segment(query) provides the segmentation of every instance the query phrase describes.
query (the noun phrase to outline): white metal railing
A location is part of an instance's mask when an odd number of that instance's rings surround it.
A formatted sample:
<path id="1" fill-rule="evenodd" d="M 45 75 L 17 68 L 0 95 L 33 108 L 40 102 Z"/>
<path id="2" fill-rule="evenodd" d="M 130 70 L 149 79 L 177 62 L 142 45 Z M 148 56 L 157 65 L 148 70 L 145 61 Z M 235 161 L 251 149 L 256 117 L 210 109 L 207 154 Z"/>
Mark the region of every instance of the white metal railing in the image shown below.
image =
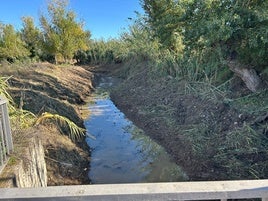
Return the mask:
<path id="1" fill-rule="evenodd" d="M 6 162 L 7 162 L 8 156 L 12 151 L 13 149 L 13 142 L 11 133 L 9 117 L 8 113 L 8 109 L 7 104 L 8 104 L 7 100 L 0 96 L 0 174 L 2 170 Z"/>
<path id="2" fill-rule="evenodd" d="M 117 184 L 95 185 L 62 186 L 41 188 L 12 188 L 0 189 L 0 201 L 15 200 L 45 200 L 43 201 L 52 200 L 67 200 L 65 201 L 76 200 L 84 201 L 88 200 L 93 201 L 166 201 L 193 200 L 216 200 L 239 199 L 243 199 L 260 198 L 264 201 L 268 201 L 268 180 L 243 180 L 241 181 L 220 181 L 198 182 L 187 182 L 165 183 L 152 183 L 130 184 Z"/>

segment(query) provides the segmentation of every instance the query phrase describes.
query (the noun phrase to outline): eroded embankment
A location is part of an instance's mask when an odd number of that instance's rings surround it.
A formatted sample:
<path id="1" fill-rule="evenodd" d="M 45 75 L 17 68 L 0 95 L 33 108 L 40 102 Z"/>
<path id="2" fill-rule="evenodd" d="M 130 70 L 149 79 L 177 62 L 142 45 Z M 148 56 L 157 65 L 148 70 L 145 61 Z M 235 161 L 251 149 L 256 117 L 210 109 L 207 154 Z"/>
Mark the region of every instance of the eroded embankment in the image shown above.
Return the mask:
<path id="1" fill-rule="evenodd" d="M 48 112 L 61 115 L 68 118 L 83 128 L 83 122 L 82 115 L 88 109 L 83 105 L 93 89 L 92 83 L 93 74 L 81 67 L 73 66 L 57 66 L 46 63 L 41 64 L 35 64 L 28 66 L 19 66 L 21 67 L 8 66 L 1 72 L 2 76 L 11 76 L 8 81 L 10 86 L 9 91 L 18 106 L 33 113 L 38 116 L 44 112 Z M 4 173 L 5 177 L 3 180 L 14 177 L 14 165 L 24 162 L 27 169 L 25 157 L 25 148 L 31 144 L 31 138 L 35 138 L 41 141 L 44 148 L 48 177 L 48 185 L 60 185 L 83 184 L 89 183 L 88 175 L 89 161 L 89 151 L 84 139 L 74 143 L 67 136 L 62 134 L 56 126 L 52 124 L 35 126 L 29 129 L 20 129 L 16 128 L 16 123 L 12 126 L 15 146 L 14 156 L 12 156 L 11 168 L 6 168 L 7 173 Z"/>

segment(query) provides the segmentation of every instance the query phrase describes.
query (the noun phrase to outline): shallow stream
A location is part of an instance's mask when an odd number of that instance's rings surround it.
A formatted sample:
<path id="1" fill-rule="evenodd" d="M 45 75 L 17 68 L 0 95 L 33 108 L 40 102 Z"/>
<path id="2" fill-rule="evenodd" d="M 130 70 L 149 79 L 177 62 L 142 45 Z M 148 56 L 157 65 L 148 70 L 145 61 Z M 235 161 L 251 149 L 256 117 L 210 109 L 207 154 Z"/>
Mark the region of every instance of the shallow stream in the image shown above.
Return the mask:
<path id="1" fill-rule="evenodd" d="M 90 115 L 85 121 L 86 131 L 96 139 L 87 136 L 87 142 L 91 149 L 91 164 L 89 176 L 93 184 L 127 183 L 154 182 L 165 182 L 182 181 L 187 179 L 187 177 L 180 167 L 176 165 L 162 147 L 146 135 L 142 130 L 137 127 L 129 120 L 125 116 L 114 104 L 111 100 L 108 94 L 107 89 L 117 81 L 110 77 L 102 77 L 102 78 L 93 97 L 93 101 L 89 104 Z"/>

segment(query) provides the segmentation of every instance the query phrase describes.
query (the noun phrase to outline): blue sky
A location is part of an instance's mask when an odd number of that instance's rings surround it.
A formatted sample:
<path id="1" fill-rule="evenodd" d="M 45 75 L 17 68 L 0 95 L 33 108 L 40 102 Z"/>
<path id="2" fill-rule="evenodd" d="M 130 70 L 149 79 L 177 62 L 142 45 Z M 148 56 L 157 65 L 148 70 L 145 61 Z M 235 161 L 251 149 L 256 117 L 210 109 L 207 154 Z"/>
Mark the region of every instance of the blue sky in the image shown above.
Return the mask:
<path id="1" fill-rule="evenodd" d="M 70 8 L 76 12 L 78 19 L 82 19 L 85 23 L 85 29 L 90 30 L 92 34 L 92 38 L 97 39 L 103 38 L 107 39 L 111 37 L 118 37 L 120 32 L 121 32 L 132 22 L 127 18 L 135 18 L 135 11 L 142 13 L 142 9 L 139 3 L 139 0 L 69 0 L 70 4 Z M 6 0 L 0 3 L 0 22 L 7 24 L 12 24 L 17 29 L 21 29 L 21 16 L 31 16 L 35 18 L 36 25 L 39 25 L 39 18 L 40 14 L 46 10 L 46 5 L 48 0 Z"/>

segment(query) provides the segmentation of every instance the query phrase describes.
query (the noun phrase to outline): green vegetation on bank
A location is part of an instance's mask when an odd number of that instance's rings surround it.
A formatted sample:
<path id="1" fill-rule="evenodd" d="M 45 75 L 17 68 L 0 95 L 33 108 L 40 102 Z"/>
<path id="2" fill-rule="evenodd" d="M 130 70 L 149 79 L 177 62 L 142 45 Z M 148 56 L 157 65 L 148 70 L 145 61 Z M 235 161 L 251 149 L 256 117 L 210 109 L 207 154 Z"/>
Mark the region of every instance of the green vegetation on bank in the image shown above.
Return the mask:
<path id="1" fill-rule="evenodd" d="M 153 1 L 149 0 L 140 1 L 145 11 L 145 15 L 137 18 L 129 28 L 128 32 L 122 33 L 119 40 L 97 41 L 92 42 L 92 49 L 84 52 L 80 54 L 84 62 L 95 63 L 106 63 L 117 62 L 132 59 L 140 61 L 149 60 L 152 62 L 152 66 L 163 74 L 169 75 L 175 77 L 186 77 L 187 79 L 198 81 L 209 79 L 215 83 L 222 83 L 228 80 L 234 72 L 243 79 L 251 91 L 257 91 L 262 85 L 258 75 L 263 75 L 267 76 L 267 69 L 268 61 L 266 57 L 268 54 L 268 2 L 263 0 L 257 1 L 222 1 L 218 0 L 208 1 L 185 1 L 163 0 Z M 251 69 L 246 73 L 240 69 Z M 252 79 L 254 83 L 250 83 L 248 79 Z M 246 78 L 248 72 L 250 78 Z"/>

